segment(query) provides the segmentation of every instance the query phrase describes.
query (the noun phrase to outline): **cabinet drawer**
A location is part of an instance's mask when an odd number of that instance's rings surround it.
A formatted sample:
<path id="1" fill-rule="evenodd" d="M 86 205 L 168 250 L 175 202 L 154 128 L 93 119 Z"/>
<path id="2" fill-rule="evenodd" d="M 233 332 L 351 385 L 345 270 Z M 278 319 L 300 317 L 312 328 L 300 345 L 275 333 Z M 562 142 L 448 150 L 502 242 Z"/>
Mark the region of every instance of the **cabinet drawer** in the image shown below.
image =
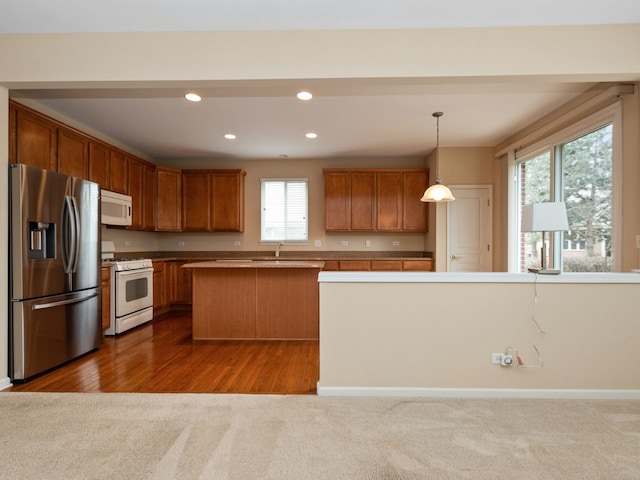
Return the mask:
<path id="1" fill-rule="evenodd" d="M 371 271 L 401 271 L 403 267 L 402 260 L 371 260 Z"/>
<path id="2" fill-rule="evenodd" d="M 110 281 L 110 277 L 111 269 L 110 267 L 102 267 L 101 270 L 101 279 L 103 282 L 108 281 Z"/>
<path id="3" fill-rule="evenodd" d="M 339 262 L 339 269 L 342 271 L 367 271 L 371 270 L 371 262 L 368 260 L 344 260 Z"/>
<path id="4" fill-rule="evenodd" d="M 324 271 L 335 271 L 339 270 L 339 262 L 337 261 L 330 260 L 324 262 L 325 264 L 323 268 Z"/>
<path id="5" fill-rule="evenodd" d="M 423 260 L 403 260 L 403 270 L 408 271 L 432 271 L 433 263 L 432 259 L 427 259 Z"/>

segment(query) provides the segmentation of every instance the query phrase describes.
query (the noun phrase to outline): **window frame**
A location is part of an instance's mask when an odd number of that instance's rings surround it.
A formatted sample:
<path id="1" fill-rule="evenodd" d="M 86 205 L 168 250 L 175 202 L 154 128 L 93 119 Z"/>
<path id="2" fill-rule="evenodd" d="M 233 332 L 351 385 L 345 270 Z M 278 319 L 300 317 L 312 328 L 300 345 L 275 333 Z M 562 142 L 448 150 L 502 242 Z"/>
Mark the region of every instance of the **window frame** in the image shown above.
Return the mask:
<path id="1" fill-rule="evenodd" d="M 300 245 L 309 245 L 309 182 L 308 178 L 286 178 L 278 177 L 276 178 L 270 177 L 268 178 L 260 178 L 260 196 L 261 200 L 260 207 L 260 245 L 275 245 L 281 243 L 291 245 L 295 244 Z M 265 215 L 265 184 L 273 182 L 296 183 L 304 183 L 306 196 L 305 203 L 306 210 L 305 213 L 305 239 L 279 239 L 275 240 L 263 238 Z"/>
<path id="2" fill-rule="evenodd" d="M 612 272 L 620 272 L 622 268 L 622 174 L 622 101 L 618 101 L 578 121 L 567 127 L 563 128 L 524 148 L 509 152 L 509 176 L 512 180 L 509 190 L 509 210 L 508 241 L 509 247 L 508 272 L 519 273 L 520 212 L 518 207 L 520 191 L 517 175 L 519 164 L 546 151 L 550 151 L 551 171 L 550 197 L 552 201 L 562 195 L 562 184 L 561 165 L 557 160 L 558 150 L 562 144 L 567 143 L 607 125 L 612 125 L 612 240 Z M 553 257 L 554 265 L 561 265 L 562 243 L 562 235 L 554 235 L 550 253 Z"/>

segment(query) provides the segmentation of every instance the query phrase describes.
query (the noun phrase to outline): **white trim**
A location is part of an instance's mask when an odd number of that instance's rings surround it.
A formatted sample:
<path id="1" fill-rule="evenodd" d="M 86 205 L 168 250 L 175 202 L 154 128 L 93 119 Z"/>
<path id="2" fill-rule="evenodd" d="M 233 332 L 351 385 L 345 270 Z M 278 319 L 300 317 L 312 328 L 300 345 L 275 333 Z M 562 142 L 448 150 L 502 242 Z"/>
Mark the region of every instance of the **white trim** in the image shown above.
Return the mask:
<path id="1" fill-rule="evenodd" d="M 548 122 L 528 135 L 518 138 L 502 148 L 495 153 L 495 157 L 499 157 L 507 153 L 512 150 L 516 150 L 523 146 L 528 147 L 532 144 L 538 143 L 541 138 L 553 135 L 558 128 L 563 128 L 563 125 L 577 121 L 580 121 L 582 115 L 594 108 L 624 94 L 633 94 L 636 86 L 628 84 L 623 85 L 616 85 L 611 87 L 588 100 L 557 118 Z"/>
<path id="2" fill-rule="evenodd" d="M 521 389 L 499 388 L 438 388 L 416 387 L 325 387 L 317 383 L 317 396 L 364 397 L 413 397 L 436 398 L 469 398 L 473 399 L 494 398 L 504 399 L 508 398 L 515 399 L 565 399 L 588 400 L 640 400 L 640 390 L 608 389 Z"/>
<path id="3" fill-rule="evenodd" d="M 329 271 L 318 273 L 318 283 L 532 283 L 569 284 L 635 284 L 640 283 L 640 273 L 595 273 L 591 272 L 577 273 L 565 273 L 558 275 L 538 275 L 530 273 L 488 272 L 372 272 L 365 271 L 359 272 L 344 272 Z"/>
<path id="4" fill-rule="evenodd" d="M 11 387 L 12 385 L 11 381 L 9 377 L 4 377 L 6 378 L 0 378 L 0 391 L 5 389 Z"/>

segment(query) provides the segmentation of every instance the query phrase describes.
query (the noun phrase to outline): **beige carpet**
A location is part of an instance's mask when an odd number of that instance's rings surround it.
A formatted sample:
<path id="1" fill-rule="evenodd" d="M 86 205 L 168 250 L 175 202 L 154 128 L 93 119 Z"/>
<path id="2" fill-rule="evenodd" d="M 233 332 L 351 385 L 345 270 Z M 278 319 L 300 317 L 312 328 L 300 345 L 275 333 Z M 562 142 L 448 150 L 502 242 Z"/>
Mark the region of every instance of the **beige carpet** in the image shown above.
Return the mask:
<path id="1" fill-rule="evenodd" d="M 179 394 L 6 393 L 0 393 L 0 478 L 7 479 L 326 479 L 500 479 L 640 479 L 640 401 L 593 401 L 335 398 L 308 396 L 274 396 Z"/>

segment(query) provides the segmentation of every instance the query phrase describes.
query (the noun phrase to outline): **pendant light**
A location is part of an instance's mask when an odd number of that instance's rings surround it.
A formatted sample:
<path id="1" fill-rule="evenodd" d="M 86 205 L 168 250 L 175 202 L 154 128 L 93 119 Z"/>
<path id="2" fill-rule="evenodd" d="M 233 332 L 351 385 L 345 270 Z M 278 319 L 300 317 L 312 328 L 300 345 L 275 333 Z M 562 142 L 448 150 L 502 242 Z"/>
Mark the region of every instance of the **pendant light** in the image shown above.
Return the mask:
<path id="1" fill-rule="evenodd" d="M 446 185 L 442 184 L 439 174 L 439 120 L 442 115 L 443 117 L 443 112 L 435 112 L 431 115 L 436 118 L 437 126 L 436 162 L 436 177 L 435 184 L 426 189 L 422 198 L 421 199 L 422 202 L 446 202 L 455 200 L 455 198 L 450 190 Z"/>

